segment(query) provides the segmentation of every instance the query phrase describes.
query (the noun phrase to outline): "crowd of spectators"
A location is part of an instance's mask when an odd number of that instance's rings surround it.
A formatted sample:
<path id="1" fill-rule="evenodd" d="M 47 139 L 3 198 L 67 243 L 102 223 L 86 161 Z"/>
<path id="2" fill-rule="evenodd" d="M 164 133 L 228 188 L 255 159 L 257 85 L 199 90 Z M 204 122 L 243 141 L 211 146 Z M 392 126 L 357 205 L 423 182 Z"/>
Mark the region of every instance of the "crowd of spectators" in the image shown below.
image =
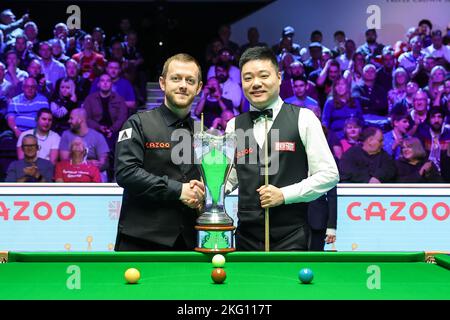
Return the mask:
<path id="1" fill-rule="evenodd" d="M 57 181 L 62 182 L 108 182 L 114 179 L 112 158 L 119 130 L 130 115 L 146 107 L 146 80 L 143 68 L 144 58 L 139 49 L 137 33 L 132 30 L 129 19 L 122 19 L 119 33 L 109 38 L 101 27 L 95 27 L 91 32 L 79 29 L 71 29 L 63 22 L 55 23 L 51 39 L 42 39 L 37 24 L 26 14 L 18 20 L 9 8 L 0 12 L 0 181 L 15 182 Z"/>
<path id="2" fill-rule="evenodd" d="M 340 170 L 341 182 L 347 183 L 432 182 L 450 182 L 450 64 L 449 29 L 446 37 L 441 30 L 435 30 L 430 20 L 422 20 L 414 27 L 409 28 L 405 39 L 390 45 L 379 43 L 376 29 L 365 30 L 366 42 L 359 44 L 347 37 L 344 31 L 339 30 L 334 33 L 335 45 L 331 50 L 322 44 L 323 35 L 320 30 L 314 30 L 310 36 L 310 43 L 302 46 L 294 41 L 295 31 L 290 25 L 283 28 L 279 42 L 271 47 L 278 57 L 281 77 L 280 95 L 286 103 L 310 109 L 319 117 Z M 231 116 L 248 110 L 248 103 L 240 90 L 229 90 L 231 84 L 240 85 L 239 70 L 235 67 L 239 57 L 250 46 L 268 46 L 259 40 L 259 33 L 256 27 L 248 28 L 248 42 L 240 47 L 230 41 L 231 30 L 229 26 L 222 26 L 217 37 L 208 46 L 206 60 L 210 63 L 206 83 L 193 117 L 199 117 L 203 112 L 206 125 L 222 125 Z M 235 104 L 240 99 L 240 105 Z M 223 74 L 224 79 L 218 78 Z"/>
<path id="3" fill-rule="evenodd" d="M 450 182 L 450 49 L 447 35 L 435 28 L 429 20 L 422 20 L 414 27 L 409 28 L 405 38 L 389 46 L 378 42 L 376 29 L 365 30 L 365 43 L 357 44 L 341 30 L 334 32 L 334 46 L 330 49 L 322 45 L 323 33 L 319 30 L 312 31 L 309 44 L 300 45 L 294 41 L 295 31 L 290 25 L 283 28 L 279 42 L 271 46 L 279 60 L 281 79 L 280 96 L 288 103 L 313 110 L 321 120 L 331 149 L 340 168 L 341 182 L 366 183 L 407 182 Z M 38 26 L 26 15 L 17 21 L 11 9 L 0 13 L 0 147 L 0 181 L 15 181 L 102 182 L 113 181 L 112 157 L 118 132 L 128 116 L 145 107 L 145 74 L 142 68 L 144 58 L 138 47 L 138 36 L 127 19 L 121 20 L 119 33 L 108 39 L 100 26 L 89 32 L 78 29 L 70 29 L 63 22 L 55 25 L 52 39 L 40 39 Z M 223 24 L 218 30 L 217 35 L 206 47 L 205 61 L 207 65 L 203 90 L 191 113 L 195 119 L 204 115 L 205 126 L 224 131 L 228 120 L 241 113 L 248 111 L 249 105 L 242 92 L 240 72 L 237 65 L 241 54 L 249 47 L 265 46 L 256 27 L 248 28 L 248 42 L 240 46 L 231 40 L 231 27 Z"/>

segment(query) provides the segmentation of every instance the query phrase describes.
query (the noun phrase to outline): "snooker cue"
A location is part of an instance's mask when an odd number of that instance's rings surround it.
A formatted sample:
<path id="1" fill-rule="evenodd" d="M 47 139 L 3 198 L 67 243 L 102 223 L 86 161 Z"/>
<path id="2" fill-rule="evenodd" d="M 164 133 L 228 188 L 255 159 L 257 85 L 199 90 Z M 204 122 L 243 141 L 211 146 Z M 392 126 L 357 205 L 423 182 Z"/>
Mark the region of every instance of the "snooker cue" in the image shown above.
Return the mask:
<path id="1" fill-rule="evenodd" d="M 201 116 L 201 126 L 200 130 L 201 128 L 201 133 L 203 133 L 204 125 L 204 115 L 202 111 Z"/>
<path id="2" fill-rule="evenodd" d="M 268 127 L 267 116 L 265 116 L 265 146 L 264 150 L 265 174 L 265 185 L 267 189 L 268 183 L 268 131 Z M 269 238 L 270 234 L 269 229 L 270 224 L 269 223 L 269 208 L 265 208 L 265 251 L 268 252 L 270 251 L 270 242 Z"/>

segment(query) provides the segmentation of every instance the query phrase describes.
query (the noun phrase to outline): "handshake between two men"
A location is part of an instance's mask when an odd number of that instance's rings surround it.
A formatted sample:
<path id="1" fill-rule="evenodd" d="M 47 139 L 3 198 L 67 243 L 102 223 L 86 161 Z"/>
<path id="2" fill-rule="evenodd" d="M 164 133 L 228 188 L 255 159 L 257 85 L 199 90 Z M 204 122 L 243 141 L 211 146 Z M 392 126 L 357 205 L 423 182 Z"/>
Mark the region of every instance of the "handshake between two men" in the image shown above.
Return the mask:
<path id="1" fill-rule="evenodd" d="M 205 188 L 204 184 L 200 181 L 196 180 L 192 180 L 188 183 L 183 183 L 182 188 L 180 199 L 184 205 L 188 206 L 189 208 L 196 209 L 200 212 L 203 210 L 205 197 Z"/>
<path id="2" fill-rule="evenodd" d="M 203 210 L 205 197 L 205 188 L 204 184 L 200 181 L 196 180 L 192 180 L 188 183 L 183 183 L 182 188 L 180 199 L 185 205 L 193 209 L 197 209 L 200 213 Z M 262 186 L 256 190 L 260 194 L 261 208 L 269 208 L 278 206 L 284 203 L 285 200 L 282 191 L 278 188 L 272 185 L 268 185 L 266 186 Z"/>

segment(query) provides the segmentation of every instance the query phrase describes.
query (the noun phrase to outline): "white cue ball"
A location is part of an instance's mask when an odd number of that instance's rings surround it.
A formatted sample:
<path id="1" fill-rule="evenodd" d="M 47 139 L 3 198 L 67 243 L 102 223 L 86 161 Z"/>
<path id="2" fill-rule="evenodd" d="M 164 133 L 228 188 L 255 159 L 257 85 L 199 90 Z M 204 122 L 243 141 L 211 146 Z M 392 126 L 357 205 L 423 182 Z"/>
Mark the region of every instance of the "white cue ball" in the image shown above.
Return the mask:
<path id="1" fill-rule="evenodd" d="M 225 258 L 224 256 L 220 254 L 215 254 L 212 260 L 213 267 L 222 268 L 225 264 Z"/>

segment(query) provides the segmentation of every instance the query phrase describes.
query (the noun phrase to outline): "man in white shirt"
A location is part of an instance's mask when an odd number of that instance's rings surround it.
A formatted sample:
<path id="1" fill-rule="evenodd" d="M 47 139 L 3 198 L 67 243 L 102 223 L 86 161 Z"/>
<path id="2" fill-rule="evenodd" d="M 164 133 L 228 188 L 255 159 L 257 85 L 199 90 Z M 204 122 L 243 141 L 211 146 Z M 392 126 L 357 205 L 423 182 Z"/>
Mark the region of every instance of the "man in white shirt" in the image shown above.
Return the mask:
<path id="1" fill-rule="evenodd" d="M 432 39 L 432 45 L 428 46 L 422 51 L 426 54 L 429 54 L 438 60 L 438 64 L 445 65 L 446 63 L 450 63 L 450 50 L 449 46 L 443 45 L 443 40 L 442 33 L 440 30 L 436 30 L 431 33 Z"/>
<path id="2" fill-rule="evenodd" d="M 239 106 L 240 108 L 242 96 L 242 92 L 241 88 L 238 83 L 235 83 L 229 76 L 229 71 L 227 65 L 219 62 L 215 67 L 216 78 L 219 82 L 220 86 L 222 90 L 222 96 L 227 99 L 232 101 L 233 105 L 234 113 L 236 115 L 240 113 Z"/>
<path id="3" fill-rule="evenodd" d="M 308 250 L 309 229 L 307 218 L 307 203 L 318 198 L 336 185 L 339 179 L 339 173 L 323 132 L 320 122 L 311 110 L 286 104 L 279 96 L 281 78 L 276 57 L 270 49 L 262 47 L 254 47 L 246 51 L 239 60 L 244 94 L 250 103 L 250 112 L 242 114 L 229 121 L 226 131 L 237 133 L 237 148 L 235 165 L 227 185 L 227 191 L 239 185 L 238 222 L 236 233 L 236 249 L 241 250 L 263 250 L 265 245 L 264 209 L 270 207 L 270 250 L 279 251 Z M 265 187 L 265 176 L 264 145 L 266 138 L 266 120 L 268 132 L 268 163 L 270 164 L 269 183 Z M 335 234 L 335 230 L 327 230 L 327 234 Z M 239 135 L 245 131 L 245 138 Z"/>
<path id="4" fill-rule="evenodd" d="M 43 108 L 38 111 L 36 120 L 37 124 L 36 128 L 27 130 L 23 132 L 19 137 L 17 143 L 17 153 L 18 159 L 24 159 L 24 154 L 22 146 L 22 141 L 24 136 L 31 134 L 37 137 L 39 149 L 37 154 L 39 158 L 45 159 L 51 161 L 54 166 L 58 159 L 60 136 L 55 132 L 50 129 L 52 125 L 53 116 L 51 110 L 48 108 Z"/>

